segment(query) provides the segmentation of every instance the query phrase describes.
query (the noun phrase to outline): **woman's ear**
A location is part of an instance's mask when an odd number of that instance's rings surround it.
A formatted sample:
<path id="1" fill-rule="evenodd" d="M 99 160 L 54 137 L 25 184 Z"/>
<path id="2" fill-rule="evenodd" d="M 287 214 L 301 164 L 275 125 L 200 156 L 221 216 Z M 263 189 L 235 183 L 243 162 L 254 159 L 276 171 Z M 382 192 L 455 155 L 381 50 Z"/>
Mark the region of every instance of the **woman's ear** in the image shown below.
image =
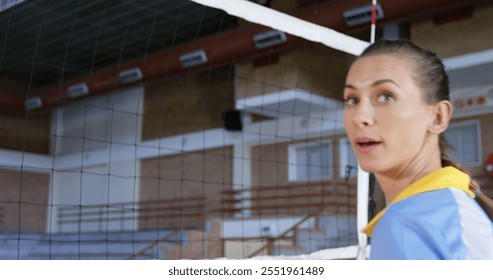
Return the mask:
<path id="1" fill-rule="evenodd" d="M 452 115 L 453 110 L 450 101 L 446 100 L 444 100 L 434 105 L 433 112 L 433 120 L 430 124 L 429 127 L 429 131 L 434 134 L 440 134 L 444 132 L 448 126 L 450 120 Z"/>

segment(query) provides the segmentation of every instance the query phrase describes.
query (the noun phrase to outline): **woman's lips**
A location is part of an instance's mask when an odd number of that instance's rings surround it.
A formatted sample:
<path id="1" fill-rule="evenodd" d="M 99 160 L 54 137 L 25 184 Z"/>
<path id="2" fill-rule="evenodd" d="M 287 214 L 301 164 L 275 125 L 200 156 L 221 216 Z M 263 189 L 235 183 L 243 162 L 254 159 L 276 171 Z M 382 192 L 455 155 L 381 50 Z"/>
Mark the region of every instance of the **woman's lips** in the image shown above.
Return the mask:
<path id="1" fill-rule="evenodd" d="M 372 152 L 380 146 L 382 142 L 376 139 L 365 137 L 357 137 L 355 141 L 355 146 L 358 152 L 362 153 L 363 154 L 367 154 Z"/>

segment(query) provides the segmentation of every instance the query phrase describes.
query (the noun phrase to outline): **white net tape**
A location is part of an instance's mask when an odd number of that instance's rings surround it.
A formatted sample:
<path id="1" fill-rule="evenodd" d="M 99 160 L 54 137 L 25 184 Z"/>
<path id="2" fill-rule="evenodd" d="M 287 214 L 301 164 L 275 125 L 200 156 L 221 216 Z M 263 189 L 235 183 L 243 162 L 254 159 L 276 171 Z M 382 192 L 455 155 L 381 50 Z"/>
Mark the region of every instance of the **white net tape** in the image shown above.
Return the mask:
<path id="1" fill-rule="evenodd" d="M 369 43 L 346 35 L 325 27 L 320 26 L 300 19 L 245 0 L 191 0 L 204 5 L 223 10 L 229 14 L 242 18 L 248 21 L 270 27 L 305 39 L 311 41 L 321 43 L 329 47 L 354 55 L 359 55 Z"/>

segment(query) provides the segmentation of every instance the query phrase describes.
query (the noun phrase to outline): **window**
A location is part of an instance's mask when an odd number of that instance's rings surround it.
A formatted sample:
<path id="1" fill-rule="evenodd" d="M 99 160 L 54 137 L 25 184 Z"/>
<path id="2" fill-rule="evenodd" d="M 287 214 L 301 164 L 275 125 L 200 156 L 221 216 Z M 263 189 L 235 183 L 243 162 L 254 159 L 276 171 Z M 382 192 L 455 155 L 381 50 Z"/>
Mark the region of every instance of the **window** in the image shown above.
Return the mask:
<path id="1" fill-rule="evenodd" d="M 349 178 L 357 176 L 358 168 L 358 164 L 356 156 L 352 147 L 347 137 L 344 137 L 339 139 L 340 172 L 339 174 L 340 178 Z"/>
<path id="2" fill-rule="evenodd" d="M 478 120 L 474 120 L 472 121 L 468 121 L 457 123 L 452 123 L 446 131 L 444 135 L 451 146 L 449 153 L 454 160 L 458 161 L 461 165 L 466 166 L 480 165 L 482 161 L 481 156 L 480 124 Z"/>
<path id="3" fill-rule="evenodd" d="M 304 181 L 317 180 L 332 179 L 332 159 L 333 155 L 332 150 L 332 143 L 327 140 L 322 141 L 316 141 L 289 145 L 289 181 Z"/>

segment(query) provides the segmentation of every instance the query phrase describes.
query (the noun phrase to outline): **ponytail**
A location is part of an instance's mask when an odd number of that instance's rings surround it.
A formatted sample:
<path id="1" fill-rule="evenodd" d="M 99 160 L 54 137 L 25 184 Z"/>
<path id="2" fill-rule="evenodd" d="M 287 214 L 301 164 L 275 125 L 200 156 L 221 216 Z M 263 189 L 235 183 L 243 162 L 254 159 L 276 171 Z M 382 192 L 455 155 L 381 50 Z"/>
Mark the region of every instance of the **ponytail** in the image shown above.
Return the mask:
<path id="1" fill-rule="evenodd" d="M 475 199 L 487 215 L 492 222 L 493 220 L 493 200 L 487 196 L 482 192 L 480 187 L 477 181 L 471 179 L 469 186 L 470 190 L 475 193 L 476 197 Z M 439 142 L 441 154 L 441 163 L 442 167 L 450 166 L 455 168 L 469 175 L 469 173 L 465 169 L 460 166 L 460 164 L 453 160 L 445 151 L 446 149 L 451 148 L 449 144 L 443 136 L 443 134 L 439 137 Z"/>

